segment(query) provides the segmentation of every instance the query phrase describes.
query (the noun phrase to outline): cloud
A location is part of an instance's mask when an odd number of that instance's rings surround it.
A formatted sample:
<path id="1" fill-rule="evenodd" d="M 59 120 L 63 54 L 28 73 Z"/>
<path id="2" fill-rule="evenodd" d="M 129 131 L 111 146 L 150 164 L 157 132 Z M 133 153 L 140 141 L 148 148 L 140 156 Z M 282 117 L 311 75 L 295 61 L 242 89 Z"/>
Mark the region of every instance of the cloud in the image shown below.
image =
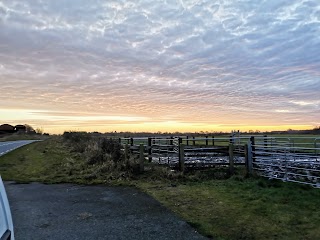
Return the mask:
<path id="1" fill-rule="evenodd" d="M 318 92 L 320 88 L 320 4 L 315 0 L 301 1 L 295 0 L 269 1 L 247 0 L 239 2 L 223 0 L 214 2 L 206 0 L 188 1 L 97 1 L 37 0 L 31 1 L 3 0 L 0 4 L 0 99 L 5 108 L 49 110 L 53 112 L 86 112 L 94 115 L 98 113 L 104 116 L 136 116 L 151 122 L 163 121 L 194 122 L 212 124 L 256 124 L 262 122 L 267 125 L 297 123 L 296 119 L 302 119 L 298 123 L 311 125 L 318 122 L 319 116 Z"/>

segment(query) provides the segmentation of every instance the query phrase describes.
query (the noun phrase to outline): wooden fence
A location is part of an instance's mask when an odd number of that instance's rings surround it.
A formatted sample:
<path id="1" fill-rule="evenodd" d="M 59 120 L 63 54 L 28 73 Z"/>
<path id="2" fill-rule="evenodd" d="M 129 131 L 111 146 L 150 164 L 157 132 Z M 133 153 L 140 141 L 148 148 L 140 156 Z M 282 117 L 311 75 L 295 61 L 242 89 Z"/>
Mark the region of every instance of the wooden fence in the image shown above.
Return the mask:
<path id="1" fill-rule="evenodd" d="M 195 168 L 199 169 L 204 168 L 215 167 L 219 165 L 230 166 L 230 170 L 233 171 L 234 165 L 245 165 L 245 151 L 244 144 L 248 141 L 249 137 L 236 138 L 232 136 L 228 137 L 216 137 L 212 136 L 200 137 L 190 137 L 186 136 L 180 137 L 173 137 L 168 137 L 122 138 L 119 140 L 126 150 L 126 152 L 130 151 L 133 154 L 138 154 L 140 159 L 145 159 L 151 162 L 155 162 L 161 164 L 165 164 L 173 168 L 183 171 L 187 168 Z"/>
<path id="2" fill-rule="evenodd" d="M 126 156 L 130 153 L 139 155 L 140 169 L 143 170 L 143 166 L 145 161 L 153 162 L 166 165 L 184 172 L 187 168 L 200 169 L 221 166 L 229 167 L 230 172 L 233 173 L 236 165 L 245 165 L 247 174 L 257 174 L 266 177 L 279 179 L 286 181 L 298 182 L 311 185 L 316 187 L 320 187 L 320 137 L 282 137 L 260 136 L 243 136 L 217 137 L 213 136 L 199 137 L 190 137 L 186 136 L 168 137 L 123 138 L 119 140 L 124 147 Z"/>

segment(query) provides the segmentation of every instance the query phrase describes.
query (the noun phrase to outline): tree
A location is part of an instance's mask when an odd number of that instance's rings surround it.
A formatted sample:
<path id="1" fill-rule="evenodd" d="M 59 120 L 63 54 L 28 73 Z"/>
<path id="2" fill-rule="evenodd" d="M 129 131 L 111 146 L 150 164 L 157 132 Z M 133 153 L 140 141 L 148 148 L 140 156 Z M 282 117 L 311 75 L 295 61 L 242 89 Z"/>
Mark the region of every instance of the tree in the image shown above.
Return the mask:
<path id="1" fill-rule="evenodd" d="M 36 130 L 35 130 L 37 134 L 43 135 L 44 131 L 42 127 L 38 128 L 40 127 L 36 128 Z"/>
<path id="2" fill-rule="evenodd" d="M 26 133 L 35 133 L 36 132 L 32 126 L 28 124 L 23 125 L 26 127 Z"/>

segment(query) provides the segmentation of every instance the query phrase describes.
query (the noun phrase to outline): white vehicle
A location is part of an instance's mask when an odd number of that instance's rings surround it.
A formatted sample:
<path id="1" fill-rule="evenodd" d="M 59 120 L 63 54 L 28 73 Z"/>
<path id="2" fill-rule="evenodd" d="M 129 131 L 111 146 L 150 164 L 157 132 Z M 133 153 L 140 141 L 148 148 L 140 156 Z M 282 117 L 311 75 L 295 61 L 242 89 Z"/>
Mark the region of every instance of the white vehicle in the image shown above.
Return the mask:
<path id="1" fill-rule="evenodd" d="M 1 175 L 0 177 L 0 240 L 14 240 L 14 236 L 12 218 L 10 208 L 7 197 L 3 182 L 2 183 Z"/>

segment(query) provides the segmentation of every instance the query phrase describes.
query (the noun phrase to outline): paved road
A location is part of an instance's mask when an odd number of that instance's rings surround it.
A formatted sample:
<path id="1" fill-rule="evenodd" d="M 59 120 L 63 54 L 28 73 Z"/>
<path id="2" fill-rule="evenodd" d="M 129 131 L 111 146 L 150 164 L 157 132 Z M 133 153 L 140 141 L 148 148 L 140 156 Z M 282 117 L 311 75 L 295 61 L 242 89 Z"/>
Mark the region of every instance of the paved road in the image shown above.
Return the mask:
<path id="1" fill-rule="evenodd" d="M 197 233 L 185 222 L 180 219 L 170 211 L 159 204 L 156 200 L 134 188 L 124 187 L 88 186 L 81 186 L 69 184 L 47 185 L 38 183 L 24 184 L 16 184 L 12 182 L 6 182 L 5 184 L 12 212 L 15 230 L 15 236 L 17 240 L 36 240 L 40 239 L 53 240 L 67 239 L 80 240 L 103 240 L 107 239 L 116 240 L 128 239 L 133 240 L 167 240 L 171 240 L 183 239 L 187 240 L 196 239 L 207 239 Z"/>
<path id="2" fill-rule="evenodd" d="M 34 142 L 39 140 L 22 140 L 20 141 L 14 141 L 0 142 L 0 156 L 1 156 L 7 153 L 25 145 L 29 144 L 33 142 Z"/>

